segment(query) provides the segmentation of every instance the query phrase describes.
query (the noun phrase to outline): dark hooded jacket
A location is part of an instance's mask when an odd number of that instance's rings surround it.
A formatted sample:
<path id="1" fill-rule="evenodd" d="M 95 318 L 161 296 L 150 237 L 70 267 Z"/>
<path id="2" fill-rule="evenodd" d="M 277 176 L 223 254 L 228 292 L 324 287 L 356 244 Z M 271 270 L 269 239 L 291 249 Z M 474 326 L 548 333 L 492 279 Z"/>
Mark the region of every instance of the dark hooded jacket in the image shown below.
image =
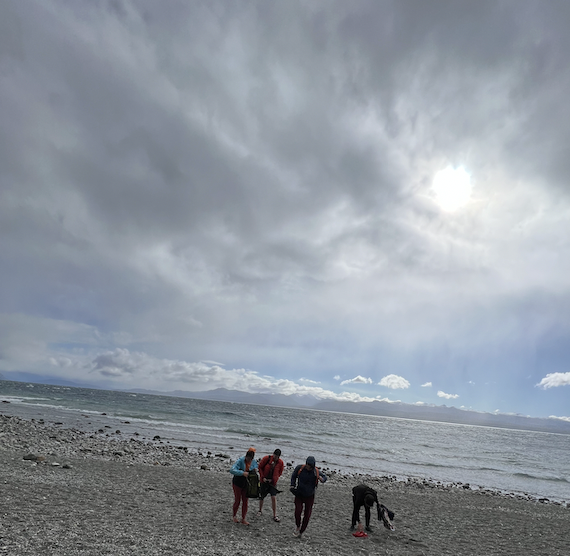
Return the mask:
<path id="1" fill-rule="evenodd" d="M 315 457 L 309 456 L 306 461 L 306 464 L 297 466 L 294 471 L 291 477 L 291 485 L 295 490 L 294 494 L 297 496 L 306 497 L 314 496 L 319 479 L 323 482 L 327 481 L 327 476 L 315 467 Z M 307 465 L 311 465 L 312 469 L 308 469 Z"/>

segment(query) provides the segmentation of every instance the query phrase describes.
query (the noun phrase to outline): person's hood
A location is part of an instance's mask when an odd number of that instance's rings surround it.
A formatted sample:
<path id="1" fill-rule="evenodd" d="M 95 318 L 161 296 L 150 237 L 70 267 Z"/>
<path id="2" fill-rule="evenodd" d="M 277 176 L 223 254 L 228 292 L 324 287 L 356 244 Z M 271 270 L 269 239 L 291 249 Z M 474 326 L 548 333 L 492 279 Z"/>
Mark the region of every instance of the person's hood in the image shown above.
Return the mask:
<path id="1" fill-rule="evenodd" d="M 308 458 L 307 456 L 306 463 L 307 465 L 311 465 L 313 467 L 317 466 L 316 465 L 316 461 L 314 457 L 313 456 L 309 456 Z"/>

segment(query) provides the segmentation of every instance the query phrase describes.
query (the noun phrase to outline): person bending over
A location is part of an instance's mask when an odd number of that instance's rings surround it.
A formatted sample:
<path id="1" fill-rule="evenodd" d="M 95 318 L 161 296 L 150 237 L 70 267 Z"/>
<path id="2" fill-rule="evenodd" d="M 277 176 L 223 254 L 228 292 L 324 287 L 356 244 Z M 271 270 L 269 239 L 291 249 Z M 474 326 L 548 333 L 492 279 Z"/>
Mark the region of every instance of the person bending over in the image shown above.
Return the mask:
<path id="1" fill-rule="evenodd" d="M 304 464 L 296 467 L 291 477 L 291 485 L 290 490 L 295 496 L 295 518 L 296 528 L 293 534 L 300 538 L 306 529 L 310 519 L 315 496 L 315 492 L 319 482 L 326 482 L 327 476 L 316 467 L 315 457 L 309 456 Z"/>
<path id="2" fill-rule="evenodd" d="M 371 531 L 370 523 L 371 515 L 371 509 L 375 503 L 377 504 L 378 516 L 378 520 L 381 520 L 387 529 L 394 530 L 394 526 L 391 522 L 394 518 L 394 512 L 387 509 L 384 505 L 379 503 L 376 491 L 370 487 L 364 484 L 360 484 L 352 489 L 353 495 L 353 508 L 352 521 L 350 529 L 354 530 L 357 522 L 360 523 L 360 508 L 364 505 L 365 515 L 366 530 Z"/>
<path id="3" fill-rule="evenodd" d="M 259 463 L 259 468 L 261 487 L 258 516 L 261 516 L 265 497 L 270 493 L 273 515 L 273 520 L 280 523 L 280 519 L 276 514 L 276 496 L 278 492 L 276 486 L 284 468 L 284 464 L 280 457 L 281 453 L 281 449 L 276 449 L 272 455 L 267 455 L 262 458 Z"/>

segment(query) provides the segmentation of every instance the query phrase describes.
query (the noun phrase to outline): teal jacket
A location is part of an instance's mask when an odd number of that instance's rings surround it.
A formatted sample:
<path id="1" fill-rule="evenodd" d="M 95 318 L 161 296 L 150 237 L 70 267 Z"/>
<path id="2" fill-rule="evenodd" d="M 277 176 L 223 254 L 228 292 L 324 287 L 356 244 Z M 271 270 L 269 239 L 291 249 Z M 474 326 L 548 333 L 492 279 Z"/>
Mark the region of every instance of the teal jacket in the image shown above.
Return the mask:
<path id="1" fill-rule="evenodd" d="M 243 476 L 243 473 L 246 471 L 245 456 L 239 458 L 230 469 L 230 473 L 235 476 Z M 258 468 L 258 464 L 257 460 L 253 459 L 250 464 L 250 471 L 254 470 Z"/>

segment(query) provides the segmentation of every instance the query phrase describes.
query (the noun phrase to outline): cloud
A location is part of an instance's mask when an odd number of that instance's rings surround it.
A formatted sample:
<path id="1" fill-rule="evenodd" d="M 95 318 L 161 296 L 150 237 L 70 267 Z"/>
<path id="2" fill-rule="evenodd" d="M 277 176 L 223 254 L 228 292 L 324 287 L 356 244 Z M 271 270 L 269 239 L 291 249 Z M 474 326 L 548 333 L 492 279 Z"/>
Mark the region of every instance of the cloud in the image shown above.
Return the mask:
<path id="1" fill-rule="evenodd" d="M 420 386 L 424 388 L 427 387 L 432 387 L 432 382 L 427 382 L 423 384 Z"/>
<path id="2" fill-rule="evenodd" d="M 448 399 L 456 399 L 460 396 L 457 394 L 449 394 L 444 392 L 440 390 L 440 391 L 437 392 L 437 396 L 441 398 Z"/>
<path id="3" fill-rule="evenodd" d="M 400 376 L 393 374 L 385 376 L 378 383 L 378 385 L 392 389 L 406 389 L 410 387 L 410 382 L 404 378 Z"/>
<path id="4" fill-rule="evenodd" d="M 340 383 L 340 385 L 344 385 L 353 383 L 358 384 L 372 384 L 373 381 L 369 378 L 367 378 L 363 377 L 359 375 L 351 379 L 345 380 Z"/>
<path id="5" fill-rule="evenodd" d="M 84 357 L 76 357 L 74 362 L 67 358 L 51 358 L 50 364 L 67 372 L 70 366 L 85 370 L 91 375 L 99 376 L 121 388 L 138 387 L 154 389 L 159 385 L 169 384 L 169 390 L 180 389 L 196 392 L 224 388 L 252 393 L 273 393 L 287 395 L 310 395 L 320 399 L 331 399 L 339 401 L 370 402 L 376 399 L 349 392 L 336 393 L 310 384 L 318 384 L 310 379 L 300 379 L 295 381 L 267 376 L 259 376 L 256 372 L 245 369 L 225 369 L 216 364 L 212 365 L 204 361 L 194 363 L 176 360 L 159 359 L 142 352 L 132 352 L 127 349 L 120 348 L 102 353 L 92 358 Z M 356 376 L 366 383 L 370 381 Z M 301 381 L 309 385 L 299 384 Z"/>
<path id="6" fill-rule="evenodd" d="M 570 385 L 570 372 L 561 373 L 561 372 L 547 374 L 536 386 L 543 389 L 547 389 L 561 386 Z"/>
<path id="7" fill-rule="evenodd" d="M 409 404 L 416 400 L 413 387 L 429 375 L 434 384 L 446 384 L 454 372 L 488 386 L 485 397 L 470 387 L 465 404 L 489 411 L 506 395 L 504 410 L 564 414 L 566 400 L 534 396 L 535 368 L 554 375 L 570 358 L 570 246 L 568 232 L 570 160 L 562 146 L 570 143 L 570 105 L 567 99 L 570 3 L 559 2 L 544 10 L 539 3 L 423 2 L 411 10 L 406 2 L 329 2 L 315 8 L 312 2 L 226 2 L 80 2 L 53 0 L 10 1 L 0 7 L 0 269 L 0 371 L 57 372 L 72 380 L 97 380 L 99 385 L 133 382 L 146 367 L 145 381 L 157 390 L 227 384 L 287 390 L 318 385 L 334 391 L 349 369 L 394 369 L 407 379 L 388 381 Z M 435 173 L 449 166 L 466 168 L 473 186 L 470 201 L 454 212 L 445 212 L 432 190 Z M 264 376 L 268 369 L 298 386 Z M 545 380 L 539 387 L 552 388 L 557 380 Z"/>
<path id="8" fill-rule="evenodd" d="M 352 392 L 343 392 L 340 394 L 335 396 L 333 399 L 339 401 L 362 402 L 369 403 L 374 401 L 378 399 L 376 398 L 364 396 L 361 396 Z"/>
<path id="9" fill-rule="evenodd" d="M 570 422 L 570 416 L 566 417 L 567 416 L 555 416 L 551 415 L 550 417 L 549 415 L 549 419 L 553 419 L 566 421 Z"/>
<path id="10" fill-rule="evenodd" d="M 315 381 L 307 378 L 303 378 L 303 377 L 297 380 L 302 383 L 313 384 L 320 384 L 320 382 L 319 381 Z"/>

